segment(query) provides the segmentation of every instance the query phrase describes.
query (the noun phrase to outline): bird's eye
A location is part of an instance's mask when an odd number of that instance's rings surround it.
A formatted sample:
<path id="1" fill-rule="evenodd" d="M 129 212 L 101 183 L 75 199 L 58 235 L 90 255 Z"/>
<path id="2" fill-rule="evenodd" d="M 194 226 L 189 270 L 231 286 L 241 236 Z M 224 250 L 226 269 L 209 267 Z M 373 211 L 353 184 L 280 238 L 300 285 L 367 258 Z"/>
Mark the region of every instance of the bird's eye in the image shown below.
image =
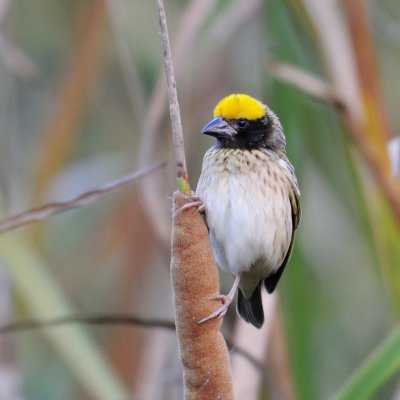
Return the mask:
<path id="1" fill-rule="evenodd" d="M 240 128 L 243 128 L 247 126 L 248 122 L 248 120 L 241 118 L 243 119 L 239 119 L 237 122 L 237 126 Z"/>

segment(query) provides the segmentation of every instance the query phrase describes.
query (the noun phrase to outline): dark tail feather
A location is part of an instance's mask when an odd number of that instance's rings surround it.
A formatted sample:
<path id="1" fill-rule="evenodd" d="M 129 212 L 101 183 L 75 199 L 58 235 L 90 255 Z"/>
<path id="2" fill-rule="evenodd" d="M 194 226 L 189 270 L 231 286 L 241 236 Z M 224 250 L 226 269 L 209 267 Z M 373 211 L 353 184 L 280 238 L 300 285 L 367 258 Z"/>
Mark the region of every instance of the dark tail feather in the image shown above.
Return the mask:
<path id="1" fill-rule="evenodd" d="M 237 309 L 238 314 L 246 321 L 260 329 L 263 324 L 264 320 L 264 316 L 261 297 L 261 284 L 259 284 L 249 299 L 245 298 L 240 289 L 238 290 Z"/>

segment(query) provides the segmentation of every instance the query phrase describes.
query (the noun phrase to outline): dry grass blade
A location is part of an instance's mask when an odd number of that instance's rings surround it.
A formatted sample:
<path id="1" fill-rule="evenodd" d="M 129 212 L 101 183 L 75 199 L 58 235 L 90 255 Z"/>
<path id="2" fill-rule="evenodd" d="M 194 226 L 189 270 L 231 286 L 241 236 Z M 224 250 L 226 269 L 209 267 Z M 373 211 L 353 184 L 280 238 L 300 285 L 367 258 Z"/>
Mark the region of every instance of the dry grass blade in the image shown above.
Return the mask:
<path id="1" fill-rule="evenodd" d="M 151 167 L 138 171 L 98 188 L 84 193 L 70 200 L 59 202 L 50 203 L 33 209 L 28 210 L 6 219 L 0 222 L 0 234 L 24 225 L 37 221 L 43 220 L 51 216 L 68 210 L 80 206 L 89 204 L 100 198 L 102 195 L 119 191 L 123 188 L 128 186 L 140 179 L 159 169 L 165 165 L 165 163 L 160 163 Z"/>
<path id="2" fill-rule="evenodd" d="M 276 60 L 269 59 L 265 62 L 265 66 L 268 72 L 272 74 L 273 76 L 294 86 L 313 97 L 322 100 L 334 103 L 341 107 L 343 102 L 340 95 L 332 85 L 320 78 L 298 67 Z"/>

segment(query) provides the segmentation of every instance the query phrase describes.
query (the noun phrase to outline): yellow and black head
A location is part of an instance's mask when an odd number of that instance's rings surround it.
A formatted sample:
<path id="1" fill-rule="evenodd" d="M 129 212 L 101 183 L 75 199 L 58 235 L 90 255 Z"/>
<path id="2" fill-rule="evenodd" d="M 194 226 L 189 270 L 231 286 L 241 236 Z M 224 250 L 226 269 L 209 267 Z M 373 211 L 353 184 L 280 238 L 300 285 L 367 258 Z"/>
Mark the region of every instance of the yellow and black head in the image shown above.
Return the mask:
<path id="1" fill-rule="evenodd" d="M 252 149 L 263 147 L 274 151 L 285 150 L 285 139 L 280 122 L 274 113 L 264 104 L 250 96 L 243 94 L 232 94 L 222 99 L 217 105 L 214 110 L 214 119 L 203 128 L 202 133 L 215 137 L 219 147 L 230 148 Z"/>

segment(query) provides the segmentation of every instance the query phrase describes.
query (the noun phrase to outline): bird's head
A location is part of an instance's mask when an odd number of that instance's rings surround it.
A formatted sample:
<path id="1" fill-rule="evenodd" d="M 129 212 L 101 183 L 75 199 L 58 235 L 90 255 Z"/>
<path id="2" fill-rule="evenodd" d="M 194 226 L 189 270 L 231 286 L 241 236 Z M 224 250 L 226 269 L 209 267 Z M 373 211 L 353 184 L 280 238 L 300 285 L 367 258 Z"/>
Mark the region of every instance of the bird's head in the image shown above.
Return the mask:
<path id="1" fill-rule="evenodd" d="M 215 137 L 219 146 L 229 148 L 241 148 L 250 149 L 264 147 L 276 151 L 285 149 L 285 139 L 280 122 L 274 113 L 265 105 L 259 101 L 248 95 L 242 94 L 232 94 L 222 99 L 216 106 L 214 110 L 214 119 L 203 128 L 202 133 Z"/>

